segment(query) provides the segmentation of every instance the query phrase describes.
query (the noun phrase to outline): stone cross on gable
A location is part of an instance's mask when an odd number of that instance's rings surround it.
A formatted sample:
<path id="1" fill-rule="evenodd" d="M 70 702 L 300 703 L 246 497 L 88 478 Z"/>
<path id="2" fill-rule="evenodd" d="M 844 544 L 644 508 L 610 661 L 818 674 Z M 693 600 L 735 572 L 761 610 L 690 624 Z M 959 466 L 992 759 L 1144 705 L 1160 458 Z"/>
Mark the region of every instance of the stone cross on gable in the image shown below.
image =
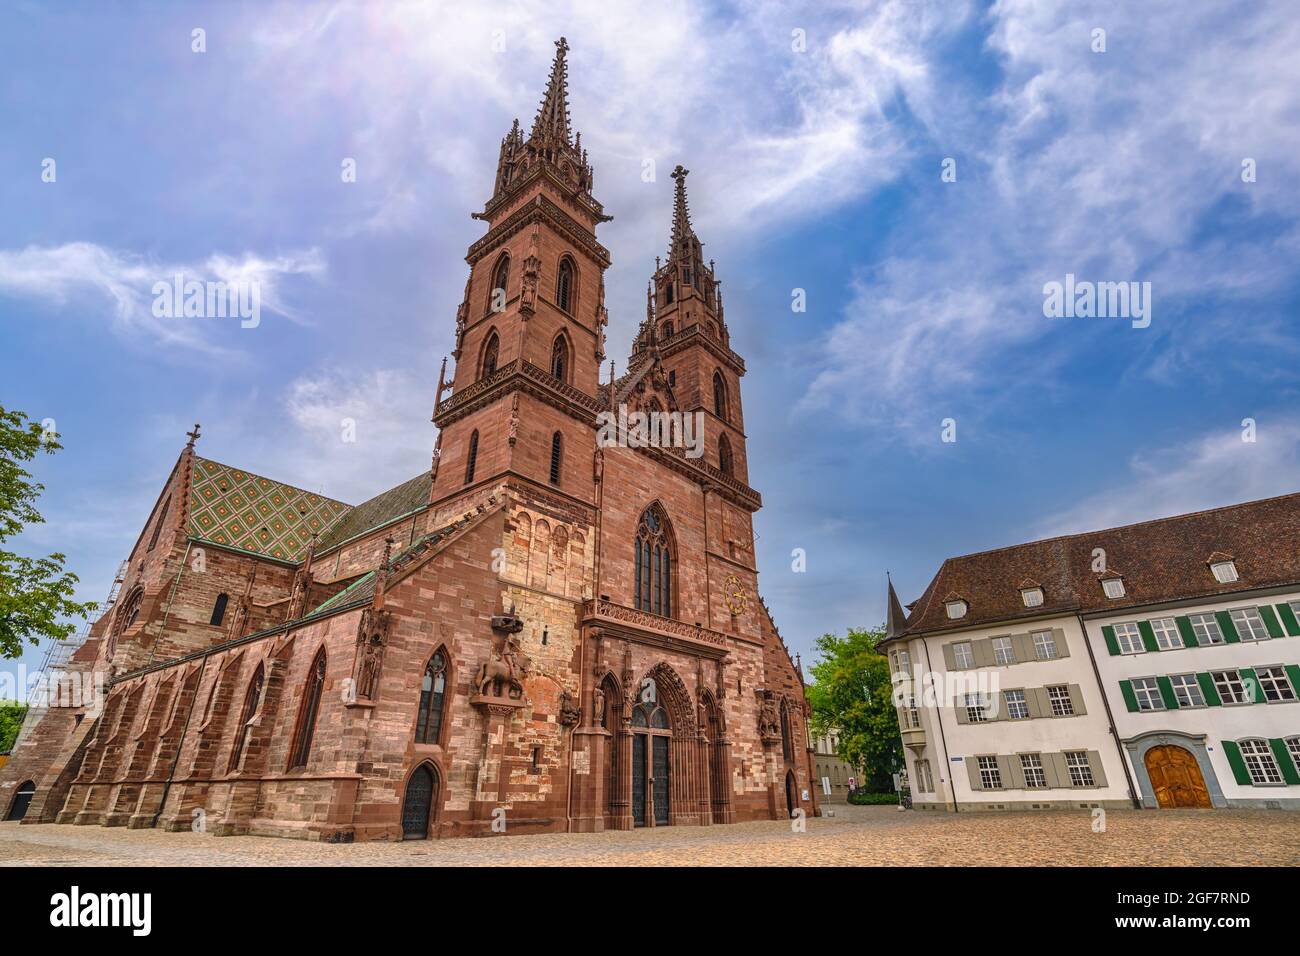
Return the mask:
<path id="1" fill-rule="evenodd" d="M 186 433 L 189 440 L 188 445 L 192 447 L 200 436 L 200 423 L 195 423 L 193 430 Z"/>

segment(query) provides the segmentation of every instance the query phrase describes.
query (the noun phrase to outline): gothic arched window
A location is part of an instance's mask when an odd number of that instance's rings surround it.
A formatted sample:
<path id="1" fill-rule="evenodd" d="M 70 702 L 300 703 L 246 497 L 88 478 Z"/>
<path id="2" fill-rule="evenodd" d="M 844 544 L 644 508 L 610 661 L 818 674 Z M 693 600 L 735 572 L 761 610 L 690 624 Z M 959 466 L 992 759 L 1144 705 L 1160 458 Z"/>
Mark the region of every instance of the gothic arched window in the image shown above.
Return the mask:
<path id="1" fill-rule="evenodd" d="M 729 440 L 726 435 L 720 435 L 718 443 L 718 453 L 719 469 L 725 474 L 730 476 L 733 472 L 733 465 L 732 452 Z"/>
<path id="2" fill-rule="evenodd" d="M 551 483 L 556 485 L 560 484 L 563 447 L 563 437 L 560 431 L 556 431 L 553 435 L 551 451 L 550 468 L 550 473 L 549 478 Z"/>
<path id="3" fill-rule="evenodd" d="M 210 625 L 218 626 L 222 624 L 228 601 L 228 593 L 222 592 L 217 596 L 211 616 L 210 621 Z"/>
<path id="4" fill-rule="evenodd" d="M 673 607 L 673 554 L 670 528 L 666 517 L 658 503 L 647 508 L 641 518 L 635 543 L 635 608 L 671 618 Z"/>
<path id="5" fill-rule="evenodd" d="M 264 672 L 263 665 L 259 664 L 247 688 L 239 722 L 235 731 L 235 740 L 228 766 L 229 771 L 234 772 L 239 766 L 250 730 L 249 725 L 256 713 L 261 697 L 264 681 Z"/>
<path id="6" fill-rule="evenodd" d="M 447 678 L 447 655 L 441 647 L 430 659 L 423 675 L 416 730 L 416 743 L 439 744 L 443 719 Z"/>
<path id="7" fill-rule="evenodd" d="M 475 429 L 470 437 L 468 449 L 465 478 L 464 483 L 468 485 L 474 480 L 478 450 L 479 438 L 479 432 Z"/>
<path id="8" fill-rule="evenodd" d="M 663 338 L 668 339 L 674 335 L 674 327 L 672 322 L 668 322 L 664 324 L 663 331 Z"/>
<path id="9" fill-rule="evenodd" d="M 504 310 L 508 285 L 510 261 L 509 254 L 502 254 L 494 271 L 489 295 L 488 312 L 500 312 Z"/>
<path id="10" fill-rule="evenodd" d="M 300 712 L 298 728 L 289 764 L 289 769 L 305 767 L 308 761 L 325 680 L 326 666 L 325 652 L 323 648 L 316 655 L 309 672 Z"/>
<path id="11" fill-rule="evenodd" d="M 726 385 L 720 371 L 715 371 L 713 378 L 713 393 L 715 414 L 723 420 L 727 420 L 727 394 Z"/>
<path id="12" fill-rule="evenodd" d="M 575 272 L 572 260 L 566 258 L 561 261 L 558 272 L 556 287 L 556 304 L 565 312 L 573 312 L 574 296 Z"/>
<path id="13" fill-rule="evenodd" d="M 567 375 L 569 364 L 569 349 L 563 333 L 557 335 L 553 344 L 551 359 L 551 374 L 556 378 L 567 383 Z"/>
<path id="14" fill-rule="evenodd" d="M 485 378 L 493 374 L 497 370 L 499 353 L 499 337 L 494 330 L 489 336 L 483 350 L 480 366 L 480 378 Z"/>

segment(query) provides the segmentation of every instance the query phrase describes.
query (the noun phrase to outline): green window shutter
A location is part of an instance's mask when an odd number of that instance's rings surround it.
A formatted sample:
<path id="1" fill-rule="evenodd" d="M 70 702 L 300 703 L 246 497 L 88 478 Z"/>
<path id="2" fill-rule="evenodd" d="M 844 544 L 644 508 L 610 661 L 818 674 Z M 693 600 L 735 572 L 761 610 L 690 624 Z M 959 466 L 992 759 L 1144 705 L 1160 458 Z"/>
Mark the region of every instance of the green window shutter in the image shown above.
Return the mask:
<path id="1" fill-rule="evenodd" d="M 1267 605 L 1260 605 L 1258 608 L 1259 613 L 1265 624 L 1268 632 L 1271 638 L 1280 638 L 1285 636 L 1282 628 L 1272 607 Z"/>
<path id="2" fill-rule="evenodd" d="M 1139 620 L 1138 625 L 1138 632 L 1141 636 L 1141 644 L 1148 650 L 1160 650 L 1160 645 L 1156 644 L 1156 632 L 1151 630 L 1151 622 L 1148 620 Z"/>
<path id="3" fill-rule="evenodd" d="M 1138 712 L 1139 708 L 1132 686 L 1131 682 L 1127 680 L 1122 680 L 1119 682 L 1122 695 L 1128 711 L 1133 712 Z"/>
<path id="4" fill-rule="evenodd" d="M 1256 672 L 1251 668 L 1241 667 L 1238 671 L 1249 702 L 1254 703 L 1265 703 Z"/>
<path id="5" fill-rule="evenodd" d="M 1196 676 L 1199 683 L 1208 706 L 1221 706 L 1222 702 L 1218 694 L 1217 689 L 1211 676 L 1208 672 L 1199 672 Z"/>
<path id="6" fill-rule="evenodd" d="M 1271 738 L 1269 742 L 1279 768 L 1286 782 L 1293 785 L 1300 784 L 1300 776 L 1287 748 L 1285 740 L 1281 738 Z"/>
<path id="7" fill-rule="evenodd" d="M 1185 647 L 1195 647 L 1199 645 L 1193 628 L 1187 616 L 1177 616 L 1175 620 Z"/>
<path id="8" fill-rule="evenodd" d="M 1139 631 L 1145 648 L 1148 652 L 1158 652 L 1159 648 L 1154 635 L 1153 630 L 1149 621 L 1144 620 L 1138 622 Z"/>
<path id="9" fill-rule="evenodd" d="M 1230 613 L 1226 611 L 1216 611 L 1215 616 L 1224 635 L 1226 643 L 1240 643 L 1240 637 L 1231 618 Z"/>
<path id="10" fill-rule="evenodd" d="M 1108 625 L 1102 627 L 1103 636 L 1110 655 L 1114 656 L 1118 656 L 1120 652 L 1113 627 Z"/>
<path id="11" fill-rule="evenodd" d="M 1156 679 L 1165 707 L 1170 710 L 1179 708 L 1178 701 L 1174 694 L 1171 682 L 1169 678 L 1164 676 L 1158 676 Z"/>
<path id="12" fill-rule="evenodd" d="M 1300 636 L 1300 622 L 1289 604 L 1283 603 L 1276 605 L 1277 612 L 1288 634 L 1292 636 Z"/>
<path id="13" fill-rule="evenodd" d="M 1234 775 L 1235 779 L 1238 784 L 1249 786 L 1252 782 L 1246 767 L 1239 748 L 1235 741 L 1223 740 L 1221 744 Z"/>
<path id="14" fill-rule="evenodd" d="M 1300 666 L 1294 665 L 1284 665 L 1284 669 L 1293 690 L 1300 697 Z"/>

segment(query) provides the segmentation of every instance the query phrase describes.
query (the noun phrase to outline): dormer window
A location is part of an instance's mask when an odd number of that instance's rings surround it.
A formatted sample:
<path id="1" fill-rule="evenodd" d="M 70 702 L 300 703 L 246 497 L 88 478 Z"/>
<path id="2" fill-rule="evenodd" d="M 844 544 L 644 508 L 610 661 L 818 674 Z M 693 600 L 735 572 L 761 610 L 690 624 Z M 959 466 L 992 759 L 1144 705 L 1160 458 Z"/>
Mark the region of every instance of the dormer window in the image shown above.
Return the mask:
<path id="1" fill-rule="evenodd" d="M 945 602 L 946 615 L 950 619 L 959 619 L 965 616 L 968 610 L 968 605 L 966 601 L 961 599 L 956 599 Z"/>
<path id="2" fill-rule="evenodd" d="M 1021 595 L 1024 606 L 1028 608 L 1032 608 L 1042 606 L 1044 599 L 1043 590 L 1039 587 L 1027 587 L 1021 589 Z"/>
<path id="3" fill-rule="evenodd" d="M 1238 573 L 1233 560 L 1230 559 L 1226 560 L 1218 560 L 1210 563 L 1210 569 L 1218 583 L 1225 584 L 1236 582 L 1239 578 Z"/>
<path id="4" fill-rule="evenodd" d="M 1116 599 L 1123 598 L 1126 594 L 1125 584 L 1121 578 L 1116 577 L 1105 579 L 1101 582 L 1105 596 L 1109 599 Z"/>

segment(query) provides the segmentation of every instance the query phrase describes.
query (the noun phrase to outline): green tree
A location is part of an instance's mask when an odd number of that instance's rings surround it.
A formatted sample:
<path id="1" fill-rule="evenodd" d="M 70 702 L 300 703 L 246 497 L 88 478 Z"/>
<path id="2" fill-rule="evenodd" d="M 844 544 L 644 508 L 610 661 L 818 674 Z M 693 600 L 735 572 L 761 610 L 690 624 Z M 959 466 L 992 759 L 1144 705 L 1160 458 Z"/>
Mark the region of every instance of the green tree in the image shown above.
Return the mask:
<path id="1" fill-rule="evenodd" d="M 0 753 L 6 752 L 12 749 L 16 737 L 27 711 L 27 706 L 16 701 L 0 701 Z"/>
<path id="2" fill-rule="evenodd" d="M 850 628 L 845 637 L 827 633 L 816 641 L 819 659 L 810 669 L 814 682 L 808 691 L 814 734 L 821 735 L 833 728 L 838 732 L 838 755 L 855 767 L 863 767 L 865 771 L 864 787 L 875 792 L 892 791 L 892 774 L 903 767 L 903 758 L 896 710 L 893 701 L 888 659 L 875 648 L 885 635 L 883 626 L 875 630 Z"/>
<path id="3" fill-rule="evenodd" d="M 38 646 L 43 639 L 64 639 L 77 627 L 70 617 L 85 617 L 98 606 L 94 602 L 80 603 L 72 599 L 78 578 L 64 569 L 65 556 L 58 552 L 43 558 L 26 558 L 0 548 L 0 657 L 19 657 L 25 641 Z M 35 506 L 43 487 L 23 466 L 42 451 L 50 455 L 61 448 L 56 433 L 46 431 L 21 412 L 0 408 L 0 545 L 27 526 L 45 521 Z"/>

